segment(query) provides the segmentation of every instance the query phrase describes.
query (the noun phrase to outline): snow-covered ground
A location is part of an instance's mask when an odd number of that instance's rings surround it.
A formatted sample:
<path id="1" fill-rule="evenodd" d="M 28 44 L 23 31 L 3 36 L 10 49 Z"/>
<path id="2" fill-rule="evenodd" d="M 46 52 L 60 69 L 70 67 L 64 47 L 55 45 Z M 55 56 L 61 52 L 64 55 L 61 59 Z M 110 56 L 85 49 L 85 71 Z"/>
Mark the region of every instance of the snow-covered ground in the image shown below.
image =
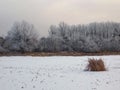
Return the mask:
<path id="1" fill-rule="evenodd" d="M 114 56 L 85 56 L 73 57 L 71 56 L 67 57 L 63 56 L 45 57 L 34 57 L 26 56 L 24 57 L 20 56 L 14 57 L 16 56 L 10 57 L 0 57 L 0 90 L 120 90 L 120 56 L 118 55 Z M 100 58 L 104 59 L 104 61 L 108 70 L 109 71 L 99 72 L 92 72 L 84 71 L 85 66 L 86 68 L 88 58 L 94 58 Z"/>

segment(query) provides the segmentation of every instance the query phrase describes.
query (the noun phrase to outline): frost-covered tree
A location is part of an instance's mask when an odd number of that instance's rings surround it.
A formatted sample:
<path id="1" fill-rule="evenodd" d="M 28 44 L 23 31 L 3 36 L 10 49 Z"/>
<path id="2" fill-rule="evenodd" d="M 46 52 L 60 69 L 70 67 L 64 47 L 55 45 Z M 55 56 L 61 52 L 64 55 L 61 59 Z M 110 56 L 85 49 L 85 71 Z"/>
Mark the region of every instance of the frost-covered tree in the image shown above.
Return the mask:
<path id="1" fill-rule="evenodd" d="M 4 41 L 5 41 L 3 37 L 0 37 L 0 46 L 3 46 Z"/>
<path id="2" fill-rule="evenodd" d="M 0 53 L 7 52 L 9 51 L 3 47 L 4 45 L 5 39 L 2 37 L 0 37 Z"/>
<path id="3" fill-rule="evenodd" d="M 41 51 L 48 52 L 56 52 L 65 51 L 90 52 L 94 52 L 111 51 L 120 51 L 120 23 L 109 22 L 95 23 L 86 24 L 73 25 L 69 25 L 63 22 L 56 26 L 54 25 L 51 26 L 49 30 L 49 34 L 48 37 L 42 37 L 42 38 L 38 40 L 37 34 L 35 31 L 35 30 L 34 26 L 24 21 L 22 22 L 18 22 L 14 24 L 12 29 L 9 31 L 7 36 L 2 44 L 5 47 L 2 47 L 8 49 L 11 51 L 30 52 L 34 51 L 38 51 L 43 52 Z"/>
<path id="4" fill-rule="evenodd" d="M 59 48 L 63 48 L 59 50 L 66 51 L 74 51 L 87 52 L 91 52 L 108 51 L 120 51 L 120 23 L 107 22 L 105 23 L 92 23 L 85 25 L 74 25 L 70 26 L 64 23 L 61 23 L 57 26 L 51 26 L 49 34 L 49 37 L 52 39 L 59 38 L 59 42 L 61 42 L 61 47 Z"/>
<path id="5" fill-rule="evenodd" d="M 28 23 L 24 21 L 20 22 L 16 22 L 13 26 L 12 28 L 8 33 L 7 37 L 4 39 L 6 40 L 4 46 L 6 48 L 7 48 L 12 51 L 27 52 L 29 52 L 34 51 L 37 46 L 38 35 L 37 34 L 35 29 L 33 25 Z"/>
<path id="6" fill-rule="evenodd" d="M 71 33 L 68 25 L 63 22 L 62 22 L 57 26 L 59 27 L 55 26 L 51 26 L 50 29 L 49 34 L 49 38 L 51 38 L 54 42 L 54 46 L 56 47 L 56 51 L 60 50 L 61 51 L 72 51 L 71 46 L 70 48 L 70 43 Z"/>

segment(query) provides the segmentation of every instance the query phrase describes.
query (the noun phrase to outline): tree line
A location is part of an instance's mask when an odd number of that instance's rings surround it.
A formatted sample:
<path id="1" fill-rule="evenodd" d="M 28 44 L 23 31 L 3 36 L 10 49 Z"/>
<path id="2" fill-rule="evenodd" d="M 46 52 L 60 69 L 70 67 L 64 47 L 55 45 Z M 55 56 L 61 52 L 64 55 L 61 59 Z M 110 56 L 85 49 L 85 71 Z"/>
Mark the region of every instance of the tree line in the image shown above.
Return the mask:
<path id="1" fill-rule="evenodd" d="M 29 52 L 59 52 L 63 51 L 72 52 L 84 52 L 88 53 L 95 52 L 114 51 L 120 51 L 120 23 L 110 22 L 95 23 L 85 24 L 73 25 L 69 25 L 63 22 L 59 23 L 59 25 L 51 25 L 49 29 L 49 34 L 47 37 L 43 37 L 39 38 L 39 36 L 35 29 L 34 25 L 27 23 L 29 22 L 23 21 L 21 22 L 16 22 L 14 23 L 12 28 L 11 29 L 8 33 L 6 37 L 0 37 L 0 52 L 22 52 L 20 53 Z"/>

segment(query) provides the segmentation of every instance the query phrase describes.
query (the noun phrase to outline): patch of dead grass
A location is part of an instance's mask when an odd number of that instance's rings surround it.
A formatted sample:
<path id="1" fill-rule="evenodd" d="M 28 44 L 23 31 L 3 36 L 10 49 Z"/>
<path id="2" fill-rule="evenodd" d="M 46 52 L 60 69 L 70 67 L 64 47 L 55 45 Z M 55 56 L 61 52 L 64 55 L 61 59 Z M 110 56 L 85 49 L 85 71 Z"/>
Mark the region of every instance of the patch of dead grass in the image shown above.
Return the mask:
<path id="1" fill-rule="evenodd" d="M 88 62 L 87 69 L 85 70 L 90 71 L 106 71 L 105 65 L 103 60 L 101 59 L 96 59 L 92 58 L 94 59 L 89 59 Z"/>

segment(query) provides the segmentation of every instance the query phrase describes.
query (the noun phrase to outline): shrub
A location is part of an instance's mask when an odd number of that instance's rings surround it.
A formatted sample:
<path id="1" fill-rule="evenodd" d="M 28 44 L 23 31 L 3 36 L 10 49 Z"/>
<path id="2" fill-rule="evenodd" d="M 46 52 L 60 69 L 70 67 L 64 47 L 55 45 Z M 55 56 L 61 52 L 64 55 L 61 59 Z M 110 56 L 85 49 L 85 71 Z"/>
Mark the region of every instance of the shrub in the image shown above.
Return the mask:
<path id="1" fill-rule="evenodd" d="M 106 71 L 106 69 L 104 63 L 102 59 L 96 59 L 92 58 L 94 59 L 89 59 L 88 62 L 87 69 L 85 70 L 90 71 Z"/>

